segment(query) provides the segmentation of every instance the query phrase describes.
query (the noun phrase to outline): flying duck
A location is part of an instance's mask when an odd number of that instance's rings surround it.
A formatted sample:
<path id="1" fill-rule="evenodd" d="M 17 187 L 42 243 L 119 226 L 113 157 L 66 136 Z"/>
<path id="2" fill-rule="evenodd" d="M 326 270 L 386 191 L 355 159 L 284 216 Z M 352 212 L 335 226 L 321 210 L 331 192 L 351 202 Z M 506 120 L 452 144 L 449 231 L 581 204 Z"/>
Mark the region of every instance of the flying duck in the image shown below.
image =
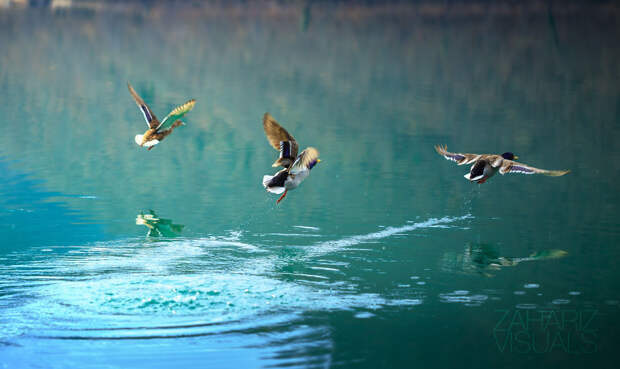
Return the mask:
<path id="1" fill-rule="evenodd" d="M 272 176 L 266 174 L 263 178 L 263 185 L 267 191 L 277 194 L 282 194 L 276 203 L 278 203 L 283 200 L 289 190 L 295 189 L 310 174 L 310 170 L 320 161 L 318 150 L 312 147 L 308 147 L 298 155 L 298 145 L 294 137 L 278 124 L 274 118 L 269 113 L 265 113 L 263 119 L 263 127 L 267 138 L 272 147 L 280 152 L 278 159 L 271 166 L 276 167 L 280 166 L 285 167 Z"/>
<path id="2" fill-rule="evenodd" d="M 182 117 L 194 107 L 196 101 L 192 99 L 172 110 L 164 119 L 160 124 L 160 122 L 148 106 L 132 87 L 130 83 L 128 83 L 128 89 L 143 114 L 149 128 L 143 135 L 135 135 L 135 142 L 140 146 L 148 147 L 148 150 L 150 150 L 167 136 L 177 127 L 185 124 L 179 119 Z"/>
<path id="3" fill-rule="evenodd" d="M 509 151 L 500 155 L 494 154 L 480 154 L 458 153 L 452 153 L 447 151 L 447 146 L 442 146 L 436 145 L 435 150 L 441 155 L 448 160 L 454 161 L 459 165 L 472 164 L 470 171 L 464 177 L 470 181 L 482 184 L 498 172 L 503 175 L 507 173 L 536 174 L 541 174 L 549 176 L 561 176 L 571 172 L 567 170 L 546 170 L 519 163 L 513 160 L 519 158 Z"/>

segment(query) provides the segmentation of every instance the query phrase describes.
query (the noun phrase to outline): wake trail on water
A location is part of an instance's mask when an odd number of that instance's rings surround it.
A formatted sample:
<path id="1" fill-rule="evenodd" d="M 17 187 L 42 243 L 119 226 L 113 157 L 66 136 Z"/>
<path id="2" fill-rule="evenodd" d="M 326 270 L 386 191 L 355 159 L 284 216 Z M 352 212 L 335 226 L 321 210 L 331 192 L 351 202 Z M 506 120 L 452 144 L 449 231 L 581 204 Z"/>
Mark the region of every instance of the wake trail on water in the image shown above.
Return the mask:
<path id="1" fill-rule="evenodd" d="M 472 214 L 468 214 L 458 217 L 453 217 L 431 218 L 425 221 L 407 224 L 399 227 L 388 227 L 380 231 L 359 235 L 350 236 L 336 240 L 324 241 L 305 247 L 307 258 L 315 257 L 341 250 L 344 248 L 357 245 L 365 242 L 378 240 L 390 237 L 399 234 L 421 229 L 432 228 L 443 228 L 452 223 L 473 218 Z"/>

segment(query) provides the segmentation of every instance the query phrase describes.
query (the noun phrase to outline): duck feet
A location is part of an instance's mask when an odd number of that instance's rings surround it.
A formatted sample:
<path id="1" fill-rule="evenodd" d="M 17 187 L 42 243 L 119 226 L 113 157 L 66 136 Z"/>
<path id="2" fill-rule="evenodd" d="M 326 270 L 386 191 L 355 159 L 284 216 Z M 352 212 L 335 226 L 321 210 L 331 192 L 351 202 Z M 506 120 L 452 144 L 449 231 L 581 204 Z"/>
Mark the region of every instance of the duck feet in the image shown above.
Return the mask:
<path id="1" fill-rule="evenodd" d="M 282 201 L 286 195 L 288 190 L 285 190 L 285 191 L 277 201 L 276 204 L 279 204 L 281 200 Z"/>

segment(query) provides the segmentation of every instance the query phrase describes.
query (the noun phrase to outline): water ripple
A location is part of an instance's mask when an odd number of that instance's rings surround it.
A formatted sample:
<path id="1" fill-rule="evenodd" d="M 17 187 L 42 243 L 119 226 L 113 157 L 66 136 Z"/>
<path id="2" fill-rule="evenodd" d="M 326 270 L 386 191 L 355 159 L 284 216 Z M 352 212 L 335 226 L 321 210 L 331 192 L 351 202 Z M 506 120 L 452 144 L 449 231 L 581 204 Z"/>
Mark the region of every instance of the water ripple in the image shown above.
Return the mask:
<path id="1" fill-rule="evenodd" d="M 291 248 L 297 252 L 282 254 L 279 247 L 270 247 L 265 234 L 257 239 L 266 245 L 242 241 L 243 233 L 232 231 L 226 236 L 191 239 L 131 239 L 102 242 L 84 246 L 46 247 L 54 252 L 28 253 L 13 255 L 14 264 L 2 266 L 0 270 L 3 314 L 0 324 L 11 326 L 0 334 L 0 338 L 22 336 L 80 340 L 165 338 L 190 337 L 256 330 L 294 319 L 300 311 L 335 310 L 363 310 L 367 312 L 389 306 L 415 306 L 423 303 L 424 298 L 418 291 L 412 290 L 409 297 L 399 293 L 392 297 L 361 291 L 352 278 L 342 278 L 349 262 L 335 261 L 320 257 L 328 254 L 412 231 L 445 226 L 472 216 L 435 218 L 398 227 L 387 227 L 381 231 Z M 466 299 L 472 304 L 483 299 L 455 291 L 455 298 Z M 290 270 L 300 261 L 300 270 Z"/>

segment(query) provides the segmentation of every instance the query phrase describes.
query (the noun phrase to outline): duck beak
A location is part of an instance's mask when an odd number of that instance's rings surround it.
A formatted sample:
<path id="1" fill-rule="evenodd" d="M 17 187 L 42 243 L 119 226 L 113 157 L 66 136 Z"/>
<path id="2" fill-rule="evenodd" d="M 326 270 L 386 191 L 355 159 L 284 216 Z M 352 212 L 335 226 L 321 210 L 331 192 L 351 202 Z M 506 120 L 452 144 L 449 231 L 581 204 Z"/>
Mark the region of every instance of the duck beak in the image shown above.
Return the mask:
<path id="1" fill-rule="evenodd" d="M 517 160 L 519 157 L 516 155 L 514 155 L 514 160 Z"/>

